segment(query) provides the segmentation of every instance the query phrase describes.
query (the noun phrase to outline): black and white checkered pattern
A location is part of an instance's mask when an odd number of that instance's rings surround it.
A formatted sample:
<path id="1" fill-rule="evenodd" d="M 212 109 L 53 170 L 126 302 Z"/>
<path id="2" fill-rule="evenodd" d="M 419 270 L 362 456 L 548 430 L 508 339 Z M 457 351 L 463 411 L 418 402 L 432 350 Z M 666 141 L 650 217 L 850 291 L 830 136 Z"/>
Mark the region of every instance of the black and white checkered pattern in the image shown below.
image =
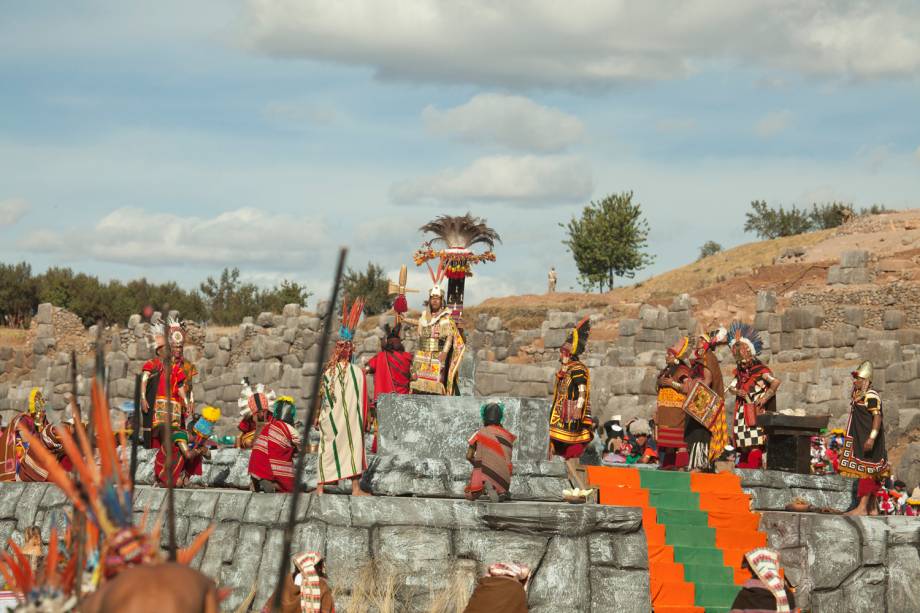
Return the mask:
<path id="1" fill-rule="evenodd" d="M 736 401 L 736 407 L 733 426 L 733 443 L 735 447 L 740 449 L 744 448 L 764 445 L 766 440 L 765 432 L 759 427 L 747 427 L 744 422 L 743 403 Z"/>

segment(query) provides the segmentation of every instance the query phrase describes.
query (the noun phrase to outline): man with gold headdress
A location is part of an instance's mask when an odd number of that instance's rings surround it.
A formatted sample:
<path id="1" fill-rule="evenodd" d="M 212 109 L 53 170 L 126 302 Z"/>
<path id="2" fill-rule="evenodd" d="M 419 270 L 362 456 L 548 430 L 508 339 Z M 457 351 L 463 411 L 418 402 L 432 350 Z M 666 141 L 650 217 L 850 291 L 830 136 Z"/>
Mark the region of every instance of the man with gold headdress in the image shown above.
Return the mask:
<path id="1" fill-rule="evenodd" d="M 690 374 L 682 383 L 682 393 L 691 397 L 697 384 L 707 387 L 715 396 L 719 406 L 711 423 L 704 425 L 692 418 L 686 419 L 684 437 L 688 447 L 689 455 L 688 469 L 692 472 L 699 472 L 709 470 L 714 460 L 720 456 L 728 442 L 727 424 L 724 412 L 724 383 L 718 359 L 714 352 L 716 347 L 727 342 L 727 332 L 723 327 L 715 331 L 698 335 L 695 349 L 690 364 Z"/>
<path id="2" fill-rule="evenodd" d="M 838 471 L 842 475 L 859 479 L 857 492 L 858 504 L 849 514 L 856 515 L 877 515 L 878 511 L 874 502 L 882 480 L 890 474 L 890 467 L 888 463 L 883 424 L 882 401 L 877 391 L 872 388 L 873 367 L 870 361 L 865 361 L 852 373 L 853 383 L 851 398 L 851 409 L 842 451 L 838 463 Z"/>
<path id="3" fill-rule="evenodd" d="M 29 397 L 29 403 L 28 414 L 22 416 L 21 423 L 27 427 L 37 438 L 38 442 L 59 458 L 63 455 L 63 448 L 55 426 L 48 421 L 45 409 L 46 402 L 40 388 L 32 388 Z M 28 446 L 20 439 L 19 446 L 19 464 L 18 475 L 20 481 L 29 482 L 46 482 L 48 474 L 36 457 L 34 452 L 30 453 Z"/>
<path id="4" fill-rule="evenodd" d="M 183 409 L 181 423 L 184 428 L 187 418 L 195 413 L 194 390 L 194 379 L 198 374 L 197 368 L 185 357 L 184 348 L 187 338 L 186 324 L 177 320 L 169 319 L 168 324 L 173 363 L 179 366 L 183 372 L 184 377 L 182 385 L 185 394 L 186 404 Z"/>
<path id="5" fill-rule="evenodd" d="M 465 349 L 465 344 L 449 309 L 445 306 L 443 291 L 439 285 L 434 285 L 430 291 L 427 306 L 418 320 L 402 318 L 408 323 L 417 325 L 418 337 L 418 346 L 412 361 L 410 391 L 415 394 L 454 395 L 458 392 L 457 383 L 459 368 Z"/>
<path id="6" fill-rule="evenodd" d="M 549 428 L 549 433 L 553 454 L 567 460 L 577 461 L 593 438 L 593 424 L 590 405 L 590 376 L 588 368 L 579 358 L 586 348 L 590 329 L 590 318 L 585 316 L 573 329 L 560 349 L 560 368 L 557 372 Z"/>

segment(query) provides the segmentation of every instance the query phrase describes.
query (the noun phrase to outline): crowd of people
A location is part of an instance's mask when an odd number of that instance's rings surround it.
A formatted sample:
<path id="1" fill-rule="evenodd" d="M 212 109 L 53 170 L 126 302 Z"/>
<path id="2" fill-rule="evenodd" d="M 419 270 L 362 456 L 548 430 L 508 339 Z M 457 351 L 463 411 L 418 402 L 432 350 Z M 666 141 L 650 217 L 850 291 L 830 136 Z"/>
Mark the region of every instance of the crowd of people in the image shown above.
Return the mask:
<path id="1" fill-rule="evenodd" d="M 548 454 L 564 461 L 573 479 L 586 455 L 598 451 L 603 464 L 645 465 L 665 470 L 710 471 L 720 462 L 733 466 L 755 468 L 765 466 L 766 433 L 758 423 L 758 416 L 776 411 L 776 393 L 782 382 L 759 359 L 760 339 L 753 327 L 736 321 L 728 328 L 681 339 L 666 351 L 666 364 L 658 376 L 658 405 L 653 419 L 595 421 L 591 409 L 591 372 L 582 359 L 592 329 L 587 316 L 572 328 L 560 350 L 549 422 Z M 350 480 L 352 496 L 365 496 L 359 481 L 367 468 L 365 438 L 371 439 L 371 450 L 378 448 L 376 404 L 382 394 L 457 394 L 459 364 L 465 350 L 463 336 L 438 284 L 433 285 L 420 318 L 410 320 L 398 307 L 396 325 L 387 328 L 383 349 L 362 367 L 354 363 L 354 335 L 364 306 L 361 300 L 343 304 L 336 343 L 322 371 L 321 402 L 310 426 L 318 433 L 316 493 L 321 495 L 325 486 Z M 307 443 L 297 425 L 298 410 L 292 397 L 278 396 L 261 384 L 243 382 L 237 435 L 218 437 L 213 430 L 222 413 L 214 406 L 195 407 L 193 391 L 195 368 L 184 357 L 185 334 L 181 323 L 170 321 L 152 335 L 156 354 L 141 369 L 138 440 L 157 451 L 154 470 L 158 485 L 189 486 L 214 448 L 224 445 L 250 449 L 249 472 L 253 491 L 290 492 L 296 488 L 295 462 L 299 450 Z M 813 472 L 833 472 L 857 477 L 857 503 L 851 513 L 911 512 L 912 502 L 903 483 L 886 483 L 890 473 L 885 449 L 880 395 L 872 387 L 872 367 L 867 361 L 854 370 L 849 427 L 814 442 Z M 79 409 L 73 401 L 60 425 L 49 423 L 40 389 L 31 394 L 28 412 L 16 417 L 0 438 L 5 446 L 4 479 L 64 482 L 69 471 L 78 469 L 69 443 L 82 428 Z M 471 474 L 465 497 L 501 502 L 511 498 L 515 434 L 504 427 L 505 406 L 498 400 L 481 405 L 481 428 L 469 438 L 466 459 L 471 463 Z M 297 602 L 315 611 L 333 610 L 319 552 L 306 552 L 293 557 L 294 569 L 282 595 L 283 602 Z M 489 610 L 476 603 L 508 602 L 508 610 L 526 610 L 527 568 L 497 564 L 477 586 L 467 611 Z M 769 571 L 773 553 L 763 549 L 747 561 L 753 577 L 742 592 L 755 603 L 765 592 L 778 603 L 786 597 Z M 725 388 L 716 348 L 727 344 L 737 364 L 730 383 Z M 406 324 L 415 326 L 418 339 L 415 353 L 405 352 L 400 334 Z M 111 432 L 112 445 L 127 443 L 126 433 Z M 726 398 L 735 398 L 731 421 L 726 414 Z M 80 505 L 91 505 L 76 492 L 70 492 Z M 368 376 L 373 377 L 373 394 L 369 396 Z M 171 449 L 172 471 L 167 460 L 167 448 Z"/>

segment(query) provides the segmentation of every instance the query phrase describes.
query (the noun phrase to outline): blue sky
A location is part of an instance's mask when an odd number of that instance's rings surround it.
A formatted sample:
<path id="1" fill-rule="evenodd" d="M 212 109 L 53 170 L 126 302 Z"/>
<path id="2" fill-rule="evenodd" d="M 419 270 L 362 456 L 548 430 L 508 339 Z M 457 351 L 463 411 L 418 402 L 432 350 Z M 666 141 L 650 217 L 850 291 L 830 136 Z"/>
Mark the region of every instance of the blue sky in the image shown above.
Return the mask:
<path id="1" fill-rule="evenodd" d="M 132 2 L 2 2 L 0 41 L 0 261 L 28 260 L 36 270 L 63 264 L 104 277 L 174 279 L 187 287 L 227 266 L 239 266 L 246 277 L 267 285 L 289 277 L 324 292 L 338 244 L 351 247 L 351 266 L 363 267 L 370 259 L 395 272 L 422 240 L 416 228 L 440 213 L 469 211 L 486 218 L 504 238 L 495 264 L 482 265 L 468 287 L 472 302 L 490 295 L 542 291 L 550 264 L 559 268 L 561 289 L 577 285 L 559 226 L 588 202 L 612 192 L 632 190 L 647 213 L 656 263 L 640 277 L 688 263 L 709 238 L 730 246 L 754 239 L 740 232 L 752 198 L 785 205 L 840 200 L 899 208 L 920 207 L 920 6 L 916 3 L 714 1 L 602 2 L 487 2 L 266 0 L 182 3 L 169 0 L 138 11 Z"/>

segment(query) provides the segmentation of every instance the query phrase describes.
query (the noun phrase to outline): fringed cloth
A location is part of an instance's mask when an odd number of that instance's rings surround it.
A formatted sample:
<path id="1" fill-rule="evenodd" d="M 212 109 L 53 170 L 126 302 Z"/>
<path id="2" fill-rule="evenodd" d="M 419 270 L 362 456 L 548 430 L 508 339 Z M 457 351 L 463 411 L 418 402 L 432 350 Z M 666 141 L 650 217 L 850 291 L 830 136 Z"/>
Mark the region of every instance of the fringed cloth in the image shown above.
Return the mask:
<path id="1" fill-rule="evenodd" d="M 267 422 L 256 439 L 251 452 L 248 470 L 249 474 L 257 479 L 263 479 L 277 483 L 281 492 L 289 492 L 293 490 L 294 478 L 294 469 L 293 458 L 300 443 L 300 436 L 296 429 L 284 422 L 268 414 Z"/>
<path id="2" fill-rule="evenodd" d="M 509 491 L 513 468 L 511 458 L 516 437 L 499 425 L 489 425 L 482 428 L 469 439 L 469 447 L 474 448 L 473 457 L 473 469 L 467 491 L 470 495 L 482 492 L 485 483 L 489 481 L 499 494 L 503 494 Z"/>
<path id="3" fill-rule="evenodd" d="M 757 548 L 745 554 L 746 559 L 757 579 L 746 582 L 732 605 L 732 611 L 752 612 L 757 611 L 775 611 L 779 613 L 789 613 L 791 609 L 783 579 L 779 571 L 780 566 L 778 556 L 774 551 L 766 548 Z M 767 594 L 762 594 L 765 589 L 772 597 L 772 603 L 766 598 Z"/>
<path id="4" fill-rule="evenodd" d="M 321 555 L 316 552 L 307 552 L 296 555 L 293 559 L 294 564 L 301 574 L 300 595 L 301 609 L 302 613 L 317 613 L 321 611 L 322 594 L 320 578 L 316 571 L 316 567 L 322 559 Z"/>

